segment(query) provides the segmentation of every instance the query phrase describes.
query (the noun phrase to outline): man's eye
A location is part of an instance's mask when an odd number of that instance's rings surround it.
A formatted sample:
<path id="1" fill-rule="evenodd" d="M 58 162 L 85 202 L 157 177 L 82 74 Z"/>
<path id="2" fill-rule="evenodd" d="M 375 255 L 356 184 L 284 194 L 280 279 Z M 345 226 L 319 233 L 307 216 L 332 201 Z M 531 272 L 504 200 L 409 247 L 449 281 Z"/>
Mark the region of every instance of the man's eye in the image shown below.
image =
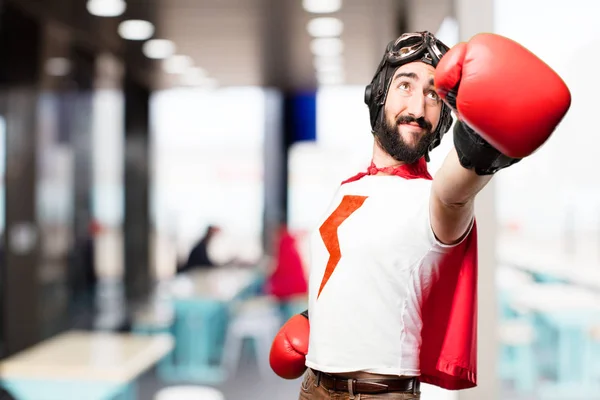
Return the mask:
<path id="1" fill-rule="evenodd" d="M 409 84 L 405 82 L 401 82 L 400 84 L 399 82 L 398 88 L 404 90 L 408 90 L 409 88 Z"/>
<path id="2" fill-rule="evenodd" d="M 434 91 L 431 91 L 427 93 L 428 97 L 434 100 L 438 100 L 439 98 L 438 94 Z"/>

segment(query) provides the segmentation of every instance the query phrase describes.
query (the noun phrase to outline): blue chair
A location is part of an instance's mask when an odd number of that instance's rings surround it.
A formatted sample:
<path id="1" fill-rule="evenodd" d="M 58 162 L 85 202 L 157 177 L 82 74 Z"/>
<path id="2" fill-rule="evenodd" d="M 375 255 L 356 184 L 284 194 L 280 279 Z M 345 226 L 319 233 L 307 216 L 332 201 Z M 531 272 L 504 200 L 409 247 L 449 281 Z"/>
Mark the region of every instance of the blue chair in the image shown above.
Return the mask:
<path id="1" fill-rule="evenodd" d="M 553 364 L 556 365 L 556 377 L 555 381 L 541 387 L 539 392 L 542 399 L 557 398 L 590 399 L 598 398 L 600 393 L 600 382 L 594 375 L 593 341 L 591 335 L 592 327 L 600 323 L 600 313 L 595 310 L 578 309 L 578 310 L 547 312 L 542 317 L 557 330 L 558 336 L 556 359 Z"/>
<path id="2" fill-rule="evenodd" d="M 513 382 L 516 390 L 522 394 L 531 394 L 534 390 L 539 378 L 539 371 L 534 352 L 535 332 L 534 326 L 528 318 L 516 318 L 511 320 L 507 320 L 500 322 L 500 360 L 499 371 L 502 379 Z"/>
<path id="3" fill-rule="evenodd" d="M 223 382 L 225 377 L 219 365 L 214 362 L 220 360 L 222 348 L 223 334 L 229 311 L 227 305 L 222 302 L 195 298 L 188 299 L 178 299 L 174 300 L 175 312 L 175 319 L 173 330 L 176 340 L 174 352 L 174 373 L 170 380 L 191 380 L 195 382 L 219 384 Z"/>
<path id="4" fill-rule="evenodd" d="M 498 295 L 499 333 L 500 340 L 499 351 L 499 373 L 502 380 L 512 382 L 517 392 L 523 394 L 529 394 L 533 392 L 540 375 L 539 366 L 536 361 L 535 350 L 535 343 L 537 338 L 535 322 L 532 315 L 528 313 L 523 313 L 510 306 L 511 290 L 499 290 Z"/>
<path id="5" fill-rule="evenodd" d="M 174 336 L 174 325 L 172 322 L 168 324 L 160 324 L 138 323 L 133 322 L 131 332 L 135 334 L 147 336 L 167 333 Z M 157 363 L 156 372 L 159 378 L 163 381 L 168 381 L 174 378 L 171 377 L 177 376 L 176 365 L 174 359 L 175 350 L 173 349 L 161 360 Z"/>

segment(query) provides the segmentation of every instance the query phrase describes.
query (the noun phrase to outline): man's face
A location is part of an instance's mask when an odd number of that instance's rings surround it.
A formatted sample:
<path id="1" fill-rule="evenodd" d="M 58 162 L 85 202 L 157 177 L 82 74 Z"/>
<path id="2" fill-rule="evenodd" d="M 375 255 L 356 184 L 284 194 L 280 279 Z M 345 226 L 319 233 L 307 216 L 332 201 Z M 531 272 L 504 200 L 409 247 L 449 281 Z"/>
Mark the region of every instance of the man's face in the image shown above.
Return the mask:
<path id="1" fill-rule="evenodd" d="M 439 122 L 442 106 L 442 102 L 436 92 L 433 84 L 434 68 L 427 64 L 418 61 L 403 65 L 396 70 L 392 79 L 384 108 L 384 125 L 376 135 L 377 139 L 384 150 L 390 154 L 394 159 L 408 163 L 413 163 L 423 156 L 434 138 L 433 133 Z"/>

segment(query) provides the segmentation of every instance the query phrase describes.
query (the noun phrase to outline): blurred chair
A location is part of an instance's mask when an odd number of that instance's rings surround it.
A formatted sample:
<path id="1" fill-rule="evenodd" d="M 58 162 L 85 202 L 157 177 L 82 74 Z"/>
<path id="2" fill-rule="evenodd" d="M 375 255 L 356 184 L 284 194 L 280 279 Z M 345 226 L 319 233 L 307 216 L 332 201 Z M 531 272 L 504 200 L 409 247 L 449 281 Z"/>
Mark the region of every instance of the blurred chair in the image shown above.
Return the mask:
<path id="1" fill-rule="evenodd" d="M 591 369 L 590 374 L 591 379 L 600 382 L 600 323 L 592 327 L 590 331 L 591 345 L 590 344 L 591 350 L 587 355 L 589 364 Z"/>
<path id="2" fill-rule="evenodd" d="M 550 284 L 569 284 L 568 280 L 564 279 L 565 278 L 558 277 L 550 273 L 534 272 L 532 274 L 533 279 L 535 282 L 545 284 L 543 283 Z"/>
<path id="3" fill-rule="evenodd" d="M 530 275 L 506 266 L 499 266 L 496 272 L 496 280 L 498 287 L 498 304 L 500 349 L 499 366 L 499 371 L 501 379 L 512 382 L 519 393 L 533 393 L 540 374 L 535 354 L 535 347 L 537 336 L 535 320 L 529 312 L 516 308 L 512 303 L 512 295 L 516 292 L 526 290 L 527 285 L 531 284 L 533 280 Z"/>
<path id="4" fill-rule="evenodd" d="M 204 386 L 183 385 L 181 386 L 174 386 L 165 388 L 158 391 L 154 396 L 154 400 L 225 400 L 224 394 L 215 388 Z"/>
<path id="5" fill-rule="evenodd" d="M 500 376 L 505 380 L 512 381 L 517 391 L 521 393 L 533 393 L 538 379 L 538 370 L 534 353 L 535 331 L 533 324 L 528 320 L 524 318 L 516 318 L 514 319 L 501 321 L 499 329 L 500 345 L 501 350 L 500 357 Z"/>
<path id="6" fill-rule="evenodd" d="M 227 375 L 222 363 L 231 310 L 237 309 L 236 305 L 243 303 L 249 298 L 255 297 L 260 291 L 264 278 L 259 271 L 248 269 L 229 267 L 222 267 L 216 269 L 191 271 L 177 276 L 158 298 L 166 299 L 174 312 L 172 324 L 169 328 L 176 340 L 174 351 L 170 357 L 160 364 L 159 375 L 163 381 L 192 383 L 204 385 L 217 385 L 223 383 Z M 165 329 L 165 325 L 145 324 L 142 318 L 135 326 L 135 332 L 146 334 L 155 329 Z"/>
<path id="7" fill-rule="evenodd" d="M 227 305 L 219 301 L 197 298 L 177 299 L 174 303 L 176 316 L 173 331 L 176 338 L 176 345 L 174 353 L 179 379 L 191 378 L 204 382 L 212 384 L 221 382 L 223 374 L 219 365 L 214 364 L 221 359 L 222 347 L 220 340 L 221 325 L 226 321 L 228 312 Z"/>
<path id="8" fill-rule="evenodd" d="M 281 324 L 281 320 L 277 304 L 268 296 L 260 296 L 245 301 L 239 305 L 233 313 L 232 318 L 228 327 L 225 342 L 222 365 L 231 377 L 236 373 L 242 353 L 244 339 L 250 339 L 253 346 L 258 368 L 263 378 L 268 379 L 272 374 L 269 363 L 269 354 L 272 342 Z"/>
<path id="9" fill-rule="evenodd" d="M 147 336 L 161 334 L 173 334 L 174 318 L 174 313 L 172 309 L 166 305 L 157 302 L 147 307 L 141 309 L 134 313 L 132 321 L 131 332 L 135 334 Z M 161 360 L 157 363 L 157 374 L 164 382 L 176 374 L 174 356 L 174 350 L 172 350 Z"/>
<path id="10" fill-rule="evenodd" d="M 584 396 L 579 398 L 598 398 L 600 393 L 600 382 L 594 374 L 596 368 L 597 358 L 595 361 L 593 327 L 600 323 L 600 316 L 596 310 L 577 309 L 564 312 L 545 313 L 544 318 L 558 331 L 557 354 L 557 378 L 554 386 L 555 392 L 566 393 L 576 387 L 579 396 Z"/>

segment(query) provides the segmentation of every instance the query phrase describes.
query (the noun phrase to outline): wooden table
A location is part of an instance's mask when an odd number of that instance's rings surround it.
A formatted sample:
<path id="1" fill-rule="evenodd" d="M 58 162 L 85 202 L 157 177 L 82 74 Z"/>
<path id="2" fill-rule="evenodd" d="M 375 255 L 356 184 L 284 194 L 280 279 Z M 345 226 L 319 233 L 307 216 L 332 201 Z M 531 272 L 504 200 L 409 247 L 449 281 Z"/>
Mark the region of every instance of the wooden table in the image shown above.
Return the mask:
<path id="1" fill-rule="evenodd" d="M 171 293 L 174 298 L 198 298 L 222 301 L 230 301 L 252 282 L 257 276 L 259 272 L 255 269 L 231 267 L 220 267 L 216 268 L 201 270 L 193 270 L 182 274 L 174 279 L 171 285 Z"/>
<path id="2" fill-rule="evenodd" d="M 173 338 L 169 335 L 163 335 L 147 337 L 135 335 L 104 332 L 91 332 L 69 331 L 41 343 L 0 362 L 0 376 L 4 387 L 20 400 L 109 400 L 120 394 L 128 395 L 128 399 L 135 399 L 135 380 L 144 372 L 154 365 L 173 349 Z"/>

